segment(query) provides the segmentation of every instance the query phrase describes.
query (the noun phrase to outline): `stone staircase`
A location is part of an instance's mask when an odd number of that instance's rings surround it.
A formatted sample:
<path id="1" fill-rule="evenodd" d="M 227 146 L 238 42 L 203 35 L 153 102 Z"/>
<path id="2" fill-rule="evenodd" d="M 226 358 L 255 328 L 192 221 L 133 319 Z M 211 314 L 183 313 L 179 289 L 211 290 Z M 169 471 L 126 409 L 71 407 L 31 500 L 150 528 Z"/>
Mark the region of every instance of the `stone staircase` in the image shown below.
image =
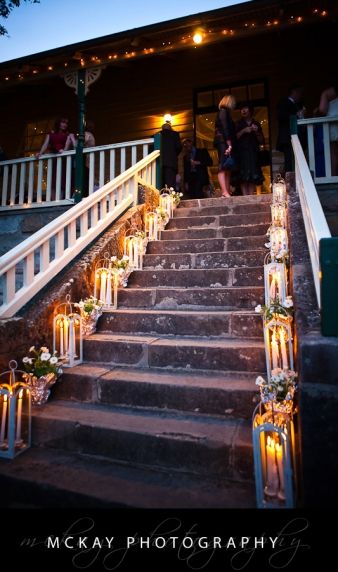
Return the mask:
<path id="1" fill-rule="evenodd" d="M 261 317 L 254 312 L 255 306 L 263 301 L 263 268 L 265 235 L 270 219 L 270 196 L 260 196 L 182 201 L 159 241 L 149 244 L 142 271 L 136 271 L 130 277 L 128 287 L 119 292 L 119 310 L 107 312 L 100 318 L 97 333 L 84 340 L 85 364 L 64 371 L 63 379 L 53 390 L 53 397 L 45 407 L 34 409 L 33 436 L 35 448 L 0 469 L 0 482 L 16 491 L 14 506 L 25 505 L 24 497 L 17 496 L 17 489 L 28 492 L 33 506 L 88 506 L 181 507 L 255 507 L 251 434 L 251 418 L 257 393 L 254 378 L 265 370 Z"/>

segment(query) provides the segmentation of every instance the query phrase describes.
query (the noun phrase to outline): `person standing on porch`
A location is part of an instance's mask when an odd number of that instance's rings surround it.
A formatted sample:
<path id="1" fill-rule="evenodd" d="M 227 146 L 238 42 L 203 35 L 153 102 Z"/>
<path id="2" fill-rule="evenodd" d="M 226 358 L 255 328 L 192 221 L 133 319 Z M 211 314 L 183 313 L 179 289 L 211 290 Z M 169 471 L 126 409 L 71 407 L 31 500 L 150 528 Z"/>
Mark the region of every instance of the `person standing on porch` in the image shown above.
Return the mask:
<path id="1" fill-rule="evenodd" d="M 236 107 L 236 99 L 231 95 L 225 95 L 219 103 L 219 111 L 216 118 L 215 125 L 214 147 L 216 147 L 218 153 L 219 165 L 218 178 L 221 189 L 221 193 L 223 197 L 230 197 L 230 188 L 231 170 L 223 166 L 224 158 L 229 156 L 233 156 L 236 149 L 236 136 L 234 123 L 231 116 L 231 111 Z"/>
<path id="2" fill-rule="evenodd" d="M 183 142 L 183 146 L 185 153 L 183 158 L 184 174 L 184 189 L 185 191 L 191 199 L 198 198 L 205 198 L 204 190 L 210 183 L 208 167 L 213 165 L 212 160 L 207 149 L 203 148 L 196 148 L 193 144 L 192 140 L 187 138 Z"/>
<path id="3" fill-rule="evenodd" d="M 241 118 L 236 124 L 236 129 L 238 144 L 239 170 L 239 177 L 243 196 L 255 194 L 257 185 L 262 185 L 264 178 L 260 164 L 260 145 L 264 145 L 264 138 L 261 126 L 254 118 L 254 108 L 249 102 L 240 106 Z"/>
<path id="4" fill-rule="evenodd" d="M 178 170 L 178 156 L 182 149 L 182 144 L 180 138 L 179 133 L 174 130 L 169 122 L 162 125 L 161 136 L 161 154 L 162 176 L 162 188 L 166 185 L 175 189 L 176 187 L 176 177 Z"/>
<path id="5" fill-rule="evenodd" d="M 332 83 L 332 85 L 321 93 L 319 107 L 315 110 L 315 114 L 321 116 L 334 117 L 332 116 L 338 117 L 338 79 Z M 334 122 L 329 125 L 330 146 L 331 154 L 331 172 L 332 176 L 338 176 L 338 123 Z"/>
<path id="6" fill-rule="evenodd" d="M 293 170 L 293 154 L 291 141 L 290 118 L 295 115 L 299 119 L 304 117 L 304 108 L 302 102 L 303 88 L 297 84 L 290 87 L 288 96 L 281 99 L 278 104 L 277 108 L 278 130 L 276 149 L 284 154 L 284 171 L 289 172 Z"/>

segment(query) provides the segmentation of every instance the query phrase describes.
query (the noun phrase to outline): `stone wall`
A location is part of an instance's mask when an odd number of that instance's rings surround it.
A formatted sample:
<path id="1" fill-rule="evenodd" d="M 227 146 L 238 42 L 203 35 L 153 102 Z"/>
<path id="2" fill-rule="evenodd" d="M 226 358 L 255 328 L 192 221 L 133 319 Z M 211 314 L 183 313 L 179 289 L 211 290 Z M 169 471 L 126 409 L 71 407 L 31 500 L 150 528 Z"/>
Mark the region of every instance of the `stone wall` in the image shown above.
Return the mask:
<path id="1" fill-rule="evenodd" d="M 123 242 L 127 232 L 132 226 L 140 229 L 144 227 L 144 212 L 147 207 L 148 194 L 141 189 L 139 196 L 142 203 L 145 197 L 146 203 L 130 209 L 92 244 L 60 273 L 13 318 L 0 321 L 0 372 L 8 368 L 8 361 L 15 358 L 20 365 L 22 357 L 27 354 L 30 345 L 47 345 L 51 350 L 52 346 L 52 326 L 54 309 L 69 293 L 73 302 L 75 302 L 92 294 L 94 267 L 98 260 L 102 258 L 105 252 L 121 257 L 123 253 Z"/>
<path id="2" fill-rule="evenodd" d="M 294 182 L 294 177 L 289 174 L 288 184 L 289 196 L 288 206 L 291 259 L 291 284 L 295 308 L 295 345 L 298 364 L 297 368 L 299 375 L 299 422 L 301 436 L 302 470 L 301 482 L 302 482 L 301 501 L 304 506 L 338 506 L 338 489 L 337 485 L 338 463 L 337 447 L 338 433 L 338 338 L 326 337 L 321 336 L 320 313 L 317 304 L 309 253 L 299 199 Z"/>

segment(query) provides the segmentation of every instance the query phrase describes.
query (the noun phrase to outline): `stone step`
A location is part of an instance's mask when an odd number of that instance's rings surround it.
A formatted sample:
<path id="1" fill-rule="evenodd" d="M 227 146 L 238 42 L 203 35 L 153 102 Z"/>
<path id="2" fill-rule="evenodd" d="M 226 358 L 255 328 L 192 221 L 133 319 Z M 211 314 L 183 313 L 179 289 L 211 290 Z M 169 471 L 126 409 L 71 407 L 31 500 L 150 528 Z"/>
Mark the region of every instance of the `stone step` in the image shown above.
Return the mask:
<path id="1" fill-rule="evenodd" d="M 161 233 L 161 240 L 176 240 L 199 239 L 221 238 L 257 236 L 265 235 L 269 227 L 268 223 L 253 224 L 249 223 L 245 225 L 222 227 L 217 228 L 213 227 L 178 229 L 173 229 L 163 230 Z"/>
<path id="2" fill-rule="evenodd" d="M 271 212 L 261 212 L 240 214 L 234 214 L 215 216 L 205 216 L 203 215 L 187 217 L 177 217 L 170 219 L 166 226 L 167 230 L 176 229 L 202 228 L 211 227 L 217 228 L 222 227 L 233 227 L 244 226 L 247 224 L 260 224 L 264 223 L 269 224 L 271 221 Z"/>
<path id="3" fill-rule="evenodd" d="M 253 408 L 258 398 L 255 380 L 257 373 L 249 372 L 229 372 L 220 374 L 213 372 L 203 373 L 181 372 L 177 371 L 173 372 L 156 369 L 147 370 L 134 368 L 119 368 L 90 363 L 86 363 L 74 368 L 65 368 L 60 382 L 53 386 L 53 398 L 83 402 L 100 403 L 137 408 L 152 408 L 190 412 L 197 412 L 210 415 L 222 415 L 226 417 L 239 417 L 251 419 Z"/>
<path id="4" fill-rule="evenodd" d="M 266 255 L 266 250 L 259 250 L 242 251 L 224 252 L 216 252 L 185 254 L 146 254 L 143 260 L 143 269 L 153 269 L 157 270 L 166 269 L 207 269 L 223 268 L 250 267 L 258 266 L 264 264 L 264 259 Z"/>
<path id="5" fill-rule="evenodd" d="M 272 200 L 272 196 L 269 192 L 269 194 L 265 194 L 248 196 L 235 196 L 228 198 L 224 198 L 220 197 L 216 198 L 194 199 L 182 200 L 180 203 L 178 208 L 194 208 L 198 207 L 200 208 L 218 206 L 223 206 L 248 205 L 252 204 L 256 205 L 263 204 L 270 204 Z"/>
<path id="6" fill-rule="evenodd" d="M 147 270 L 135 271 L 129 276 L 128 286 L 133 288 L 146 287 L 205 287 L 213 288 L 247 286 L 258 286 L 263 284 L 263 265 L 254 267 L 209 269 L 200 269 L 176 270 L 172 269 L 160 270 Z"/>
<path id="7" fill-rule="evenodd" d="M 245 420 L 195 414 L 184 414 L 146 410 L 140 411 L 96 404 L 88 404 L 65 401 L 51 401 L 45 407 L 34 409 L 32 419 L 33 445 L 42 447 L 98 456 L 113 460 L 153 467 L 163 467 L 203 475 L 223 476 L 230 479 L 251 480 L 253 465 L 251 445 L 251 423 Z"/>
<path id="8" fill-rule="evenodd" d="M 106 332 L 132 334 L 145 334 L 171 336 L 234 337 L 262 338 L 262 319 L 260 315 L 254 312 L 226 312 L 218 310 L 212 311 L 155 310 L 121 309 L 110 312 L 104 312 L 98 322 L 97 332 Z"/>
<path id="9" fill-rule="evenodd" d="M 147 246 L 147 254 L 161 254 L 202 253 L 217 252 L 257 250 L 258 249 L 262 249 L 267 252 L 266 248 L 264 245 L 267 241 L 266 235 L 260 236 L 251 236 L 239 238 L 211 238 L 188 240 L 162 240 L 149 242 Z"/>
<path id="10" fill-rule="evenodd" d="M 85 361 L 146 368 L 158 367 L 163 368 L 178 368 L 189 371 L 194 370 L 231 371 L 262 372 L 265 368 L 265 356 L 263 340 L 239 338 L 235 339 L 215 339 L 187 337 L 171 338 L 141 335 L 137 336 L 118 334 L 96 333 L 83 340 Z"/>
<path id="11" fill-rule="evenodd" d="M 270 203 L 258 203 L 244 204 L 235 204 L 218 206 L 192 207 L 182 207 L 180 206 L 174 210 L 174 218 L 180 217 L 203 216 L 207 216 L 227 214 L 239 214 L 263 212 L 271 213 Z"/>
<path id="12" fill-rule="evenodd" d="M 264 304 L 264 285 L 257 287 L 242 286 L 225 288 L 128 288 L 120 289 L 118 293 L 118 304 L 119 308 L 151 308 L 166 309 L 170 310 L 175 309 L 196 309 L 205 310 L 214 308 L 219 310 L 246 309 L 252 310 L 259 304 Z"/>
<path id="13" fill-rule="evenodd" d="M 153 469 L 100 458 L 94 456 L 41 448 L 33 448 L 8 463 L 0 462 L 0 487 L 6 491 L 1 504 L 3 508 L 17 509 L 22 508 L 92 509 L 131 508 L 155 509 L 214 508 L 255 508 L 255 495 L 253 482 L 249 481 L 237 483 L 205 474 L 201 476 L 163 469 Z"/>

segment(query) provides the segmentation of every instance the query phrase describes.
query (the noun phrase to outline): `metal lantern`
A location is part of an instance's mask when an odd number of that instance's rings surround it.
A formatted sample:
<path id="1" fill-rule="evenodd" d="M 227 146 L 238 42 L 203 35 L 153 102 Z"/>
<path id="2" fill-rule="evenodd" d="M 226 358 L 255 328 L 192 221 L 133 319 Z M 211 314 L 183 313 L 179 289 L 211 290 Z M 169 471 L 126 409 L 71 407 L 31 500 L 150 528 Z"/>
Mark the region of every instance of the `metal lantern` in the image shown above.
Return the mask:
<path id="1" fill-rule="evenodd" d="M 59 355 L 60 359 L 64 367 L 72 367 L 83 362 L 82 323 L 81 325 L 82 319 L 80 314 L 74 311 L 73 307 L 74 305 L 70 300 L 70 295 L 66 295 L 66 301 L 57 306 L 53 322 L 53 351 L 56 351 Z"/>
<path id="2" fill-rule="evenodd" d="M 124 248 L 124 254 L 129 257 L 129 265 L 131 270 L 142 270 L 143 264 L 144 243 L 144 239 L 139 235 L 131 235 L 125 237 Z"/>
<path id="3" fill-rule="evenodd" d="M 284 203 L 275 202 L 271 204 L 271 208 L 272 226 L 277 227 L 281 227 L 286 228 L 287 226 L 287 211 L 286 204 Z"/>
<path id="4" fill-rule="evenodd" d="M 170 219 L 173 217 L 174 203 L 174 199 L 170 192 L 170 190 L 166 185 L 160 192 L 160 207 L 164 209 L 167 213 Z"/>
<path id="5" fill-rule="evenodd" d="M 286 185 L 284 179 L 282 178 L 280 174 L 278 174 L 275 179 L 275 180 L 272 185 L 273 198 L 273 202 L 276 203 L 285 203 L 286 201 Z"/>
<path id="6" fill-rule="evenodd" d="M 102 309 L 106 310 L 117 309 L 118 285 L 118 270 L 114 265 L 114 261 L 117 257 L 111 257 L 107 251 L 102 259 L 99 260 L 95 268 L 94 283 L 94 298 L 99 299 L 103 304 Z"/>
<path id="7" fill-rule="evenodd" d="M 7 458 L 11 459 L 29 448 L 31 444 L 31 391 L 29 385 L 21 381 L 20 378 L 24 379 L 25 372 L 17 369 L 17 363 L 14 359 L 9 362 L 9 370 L 0 375 L 0 418 L 1 422 L 0 431 L 0 458 Z"/>
<path id="8" fill-rule="evenodd" d="M 264 267 L 265 302 L 265 306 L 269 306 L 278 299 L 279 303 L 283 303 L 287 296 L 287 271 L 285 263 L 271 262 L 267 263 L 271 255 L 267 255 Z"/>
<path id="9" fill-rule="evenodd" d="M 288 239 L 287 230 L 282 227 L 278 227 L 270 226 L 270 245 L 271 243 L 270 250 L 272 259 L 275 259 L 280 253 L 287 254 L 288 252 Z"/>
<path id="10" fill-rule="evenodd" d="M 257 508 L 293 508 L 295 493 L 295 446 L 294 427 L 292 415 L 282 412 L 276 412 L 272 409 L 265 412 L 261 402 L 254 411 L 252 428 L 253 439 L 254 464 Z"/>
<path id="11" fill-rule="evenodd" d="M 159 240 L 160 235 L 161 227 L 159 223 L 159 217 L 157 212 L 147 212 L 145 219 L 146 227 L 146 233 L 149 241 L 155 241 Z"/>
<path id="12" fill-rule="evenodd" d="M 268 379 L 271 379 L 271 371 L 277 368 L 294 370 L 292 335 L 291 322 L 292 318 L 289 316 L 284 316 L 280 314 L 274 314 L 272 319 L 264 321 L 264 337 L 266 358 L 266 362 Z"/>

